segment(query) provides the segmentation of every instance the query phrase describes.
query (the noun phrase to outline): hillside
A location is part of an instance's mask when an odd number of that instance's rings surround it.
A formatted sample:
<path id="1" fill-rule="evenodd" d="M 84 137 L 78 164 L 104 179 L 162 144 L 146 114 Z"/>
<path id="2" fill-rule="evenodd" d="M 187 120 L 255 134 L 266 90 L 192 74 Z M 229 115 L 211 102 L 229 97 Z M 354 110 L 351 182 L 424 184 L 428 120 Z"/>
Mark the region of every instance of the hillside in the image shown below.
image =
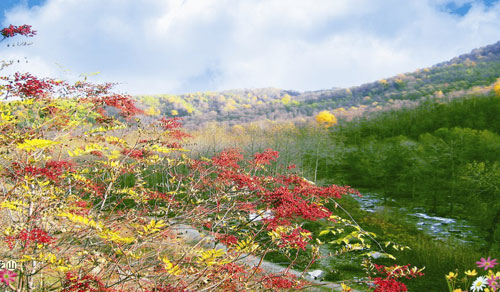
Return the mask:
<path id="1" fill-rule="evenodd" d="M 439 98 L 445 96 L 455 97 L 460 96 L 467 92 L 481 91 L 481 88 L 491 85 L 500 75 L 500 41 L 495 44 L 480 48 L 442 63 L 426 68 L 346 89 L 337 88 L 303 92 L 273 88 L 232 90 L 217 92 L 200 92 L 177 95 L 136 96 L 137 100 L 152 113 L 183 117 L 186 127 L 194 127 L 210 121 L 224 122 L 229 124 L 244 123 L 261 120 L 285 120 L 306 118 L 311 117 L 323 110 L 334 110 L 342 116 L 341 112 L 345 111 L 370 110 L 378 110 L 386 106 L 396 107 L 428 98 Z"/>

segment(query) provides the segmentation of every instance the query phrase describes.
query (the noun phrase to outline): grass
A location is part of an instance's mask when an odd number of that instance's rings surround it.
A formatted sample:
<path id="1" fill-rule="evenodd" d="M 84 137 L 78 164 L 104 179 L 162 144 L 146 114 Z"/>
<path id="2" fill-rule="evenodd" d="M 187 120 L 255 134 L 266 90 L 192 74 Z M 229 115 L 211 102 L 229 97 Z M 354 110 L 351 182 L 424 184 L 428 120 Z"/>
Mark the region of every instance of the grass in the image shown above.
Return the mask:
<path id="1" fill-rule="evenodd" d="M 381 243 L 390 241 L 408 246 L 412 249 L 401 252 L 393 250 L 386 250 L 396 256 L 397 261 L 375 259 L 376 264 L 392 265 L 397 264 L 402 265 L 409 264 L 420 268 L 425 267 L 424 276 L 416 279 L 402 281 L 408 286 L 409 291 L 448 291 L 445 276 L 449 272 L 458 269 L 462 274 L 466 270 L 474 269 L 476 260 L 486 255 L 481 253 L 481 246 L 465 245 L 461 243 L 452 241 L 445 242 L 436 239 L 418 229 L 415 225 L 401 221 L 401 214 L 386 212 L 369 213 L 360 209 L 358 204 L 352 197 L 339 200 L 343 207 L 348 210 L 353 218 L 366 230 L 377 234 L 377 240 Z M 360 265 L 359 259 L 352 254 L 345 254 L 331 257 L 313 265 L 311 269 L 323 269 L 326 273 L 324 280 L 334 282 L 366 277 Z M 303 227 L 317 234 L 324 225 L 319 221 L 305 223 Z M 273 262 L 286 264 L 286 257 L 275 252 L 265 258 Z M 307 262 L 308 258 L 303 258 L 301 262 Z"/>
<path id="2" fill-rule="evenodd" d="M 401 214 L 390 212 L 381 212 L 369 213 L 360 209 L 356 202 L 352 199 L 343 200 L 344 206 L 365 230 L 374 232 L 378 235 L 377 239 L 381 242 L 392 241 L 408 246 L 412 249 L 401 252 L 392 252 L 397 259 L 396 263 L 401 265 L 410 264 L 419 267 L 425 267 L 424 276 L 415 280 L 406 281 L 409 291 L 447 291 L 447 285 L 445 279 L 445 274 L 456 269 L 463 273 L 466 270 L 473 269 L 477 260 L 485 255 L 481 253 L 481 247 L 473 245 L 465 245 L 457 242 L 451 241 L 446 242 L 437 240 L 429 235 L 425 234 L 414 225 L 401 220 Z M 383 264 L 390 265 L 395 263 L 387 260 L 377 262 Z"/>
<path id="3" fill-rule="evenodd" d="M 377 234 L 377 240 L 382 243 L 386 241 L 390 241 L 409 246 L 412 249 L 401 252 L 391 251 L 397 258 L 396 262 L 388 260 L 376 260 L 378 264 L 392 265 L 396 263 L 401 265 L 408 264 L 419 267 L 425 267 L 424 276 L 420 278 L 406 281 L 409 291 L 446 291 L 447 287 L 444 275 L 456 269 L 462 272 L 474 268 L 477 260 L 484 255 L 479 246 L 467 246 L 454 242 L 445 242 L 437 240 L 421 231 L 413 224 L 401 221 L 402 215 L 392 212 L 379 212 L 371 213 L 361 210 L 357 201 L 353 198 L 346 197 L 338 201 L 364 229 Z M 352 255 L 346 254 L 317 261 L 308 269 L 323 269 L 326 273 L 324 280 L 334 282 L 364 277 L 365 275 L 360 265 L 359 259 Z M 276 250 L 265 255 L 265 260 L 285 266 L 290 263 L 290 259 Z M 326 223 L 319 221 L 313 222 L 304 222 L 303 227 L 318 235 Z M 166 179 L 162 173 L 152 171 L 147 183 L 151 185 L 166 183 Z M 304 269 L 310 261 L 307 252 L 300 252 L 294 269 Z M 123 186 L 128 186 L 133 183 L 133 178 L 124 176 Z"/>

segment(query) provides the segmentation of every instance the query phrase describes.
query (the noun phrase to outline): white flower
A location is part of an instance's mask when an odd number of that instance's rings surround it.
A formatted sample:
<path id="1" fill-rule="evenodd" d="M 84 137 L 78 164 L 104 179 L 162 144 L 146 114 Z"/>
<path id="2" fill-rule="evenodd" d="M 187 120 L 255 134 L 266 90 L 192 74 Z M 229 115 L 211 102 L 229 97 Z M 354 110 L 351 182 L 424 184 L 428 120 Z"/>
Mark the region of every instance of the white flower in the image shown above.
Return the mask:
<path id="1" fill-rule="evenodd" d="M 486 285 L 487 280 L 486 277 L 482 276 L 480 276 L 473 282 L 471 287 L 471 291 L 483 291 L 483 290 Z"/>

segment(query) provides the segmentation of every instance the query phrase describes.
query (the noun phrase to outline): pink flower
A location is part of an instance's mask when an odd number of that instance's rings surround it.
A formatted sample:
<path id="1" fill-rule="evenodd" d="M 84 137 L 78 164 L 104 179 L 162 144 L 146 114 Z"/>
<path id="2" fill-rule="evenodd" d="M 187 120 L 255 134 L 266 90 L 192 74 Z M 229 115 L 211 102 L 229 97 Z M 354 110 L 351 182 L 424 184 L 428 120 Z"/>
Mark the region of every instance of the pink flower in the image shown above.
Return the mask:
<path id="1" fill-rule="evenodd" d="M 487 279 L 487 283 L 489 287 L 493 289 L 493 291 L 497 291 L 498 286 L 499 288 L 499 284 L 498 282 L 500 279 L 500 277 L 494 275 L 490 275 Z"/>
<path id="2" fill-rule="evenodd" d="M 498 260 L 496 259 L 490 259 L 490 257 L 488 257 L 488 259 L 483 258 L 482 257 L 480 261 L 476 262 L 477 266 L 481 268 L 482 267 L 484 267 L 484 270 L 486 270 L 493 267 L 499 263 L 495 262 Z"/>
<path id="3" fill-rule="evenodd" d="M 8 286 L 13 282 L 15 281 L 15 277 L 17 277 L 17 273 L 14 272 L 6 269 L 2 269 L 4 270 L 0 270 L 0 283 L 4 283 Z"/>

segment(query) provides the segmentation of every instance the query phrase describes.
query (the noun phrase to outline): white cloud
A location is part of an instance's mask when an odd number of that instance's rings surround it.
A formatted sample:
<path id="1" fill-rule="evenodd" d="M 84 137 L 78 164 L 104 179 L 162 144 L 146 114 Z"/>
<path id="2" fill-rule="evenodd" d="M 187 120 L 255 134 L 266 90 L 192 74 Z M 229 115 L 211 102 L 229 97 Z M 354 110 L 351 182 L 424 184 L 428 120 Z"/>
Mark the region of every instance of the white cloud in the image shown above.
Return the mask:
<path id="1" fill-rule="evenodd" d="M 478 2 L 473 2 L 469 13 L 463 17 L 445 12 L 442 8 L 449 0 L 415 0 L 411 1 L 389 0 L 185 0 L 47 0 L 43 6 L 30 8 L 20 7 L 7 12 L 4 24 L 31 24 L 39 33 L 33 46 L 18 49 L 0 48 L 2 56 L 27 56 L 30 62 L 16 69 L 62 78 L 75 78 L 81 73 L 102 72 L 95 80 L 122 82 L 120 89 L 133 93 L 175 93 L 202 90 L 220 90 L 245 87 L 250 88 L 271 86 L 289 89 L 307 90 L 356 85 L 431 65 L 500 40 L 500 4 L 487 7 Z M 56 64 L 70 69 L 69 73 Z M 467 1 L 457 0 L 461 5 Z"/>

